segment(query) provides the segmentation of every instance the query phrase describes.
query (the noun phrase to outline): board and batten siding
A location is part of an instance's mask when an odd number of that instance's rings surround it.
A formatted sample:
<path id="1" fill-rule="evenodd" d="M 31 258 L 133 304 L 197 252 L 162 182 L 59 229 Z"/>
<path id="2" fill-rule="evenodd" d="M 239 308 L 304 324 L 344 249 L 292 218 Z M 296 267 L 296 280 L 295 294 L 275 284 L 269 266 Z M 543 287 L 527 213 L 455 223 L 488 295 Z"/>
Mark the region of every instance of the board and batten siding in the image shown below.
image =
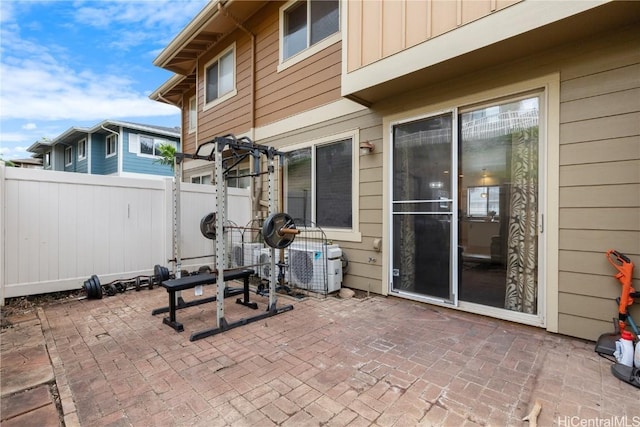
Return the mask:
<path id="1" fill-rule="evenodd" d="M 436 0 L 418 1 L 406 0 L 384 1 L 371 1 L 353 0 L 344 3 L 347 10 L 347 22 L 348 34 L 342 37 L 348 37 L 347 73 L 416 45 L 496 12 L 522 0 Z"/>
<path id="2" fill-rule="evenodd" d="M 628 255 L 635 264 L 634 285 L 637 290 L 640 277 L 640 32 L 637 27 L 612 35 L 608 43 L 600 42 L 585 46 L 561 66 L 560 143 L 559 270 L 559 332 L 595 340 L 601 332 L 613 329 L 612 318 L 617 316 L 615 298 L 620 295 L 620 282 L 613 277 L 618 272 L 606 260 L 605 251 L 612 248 Z M 636 307 L 632 307 L 632 314 L 640 314 Z"/>

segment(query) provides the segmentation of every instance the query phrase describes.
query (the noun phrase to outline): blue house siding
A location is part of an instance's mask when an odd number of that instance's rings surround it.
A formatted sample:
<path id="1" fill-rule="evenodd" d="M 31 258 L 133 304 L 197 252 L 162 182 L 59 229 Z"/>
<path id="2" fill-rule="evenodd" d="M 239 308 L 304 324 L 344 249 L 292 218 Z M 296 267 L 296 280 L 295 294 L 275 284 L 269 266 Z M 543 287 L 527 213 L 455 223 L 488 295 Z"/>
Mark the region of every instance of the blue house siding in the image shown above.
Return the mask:
<path id="1" fill-rule="evenodd" d="M 161 165 L 158 161 L 159 157 L 151 156 L 139 153 L 139 142 L 136 136 L 141 135 L 152 137 L 153 139 L 172 142 L 179 147 L 179 142 L 177 139 L 164 136 L 157 136 L 152 134 L 139 131 L 133 131 L 125 130 L 124 134 L 123 149 L 123 171 L 132 173 L 151 174 L 162 176 L 173 176 L 173 171 L 171 167 L 166 165 Z"/>
<path id="2" fill-rule="evenodd" d="M 106 175 L 118 173 L 118 157 L 117 153 L 111 157 L 106 157 L 106 135 L 97 133 L 93 133 L 92 136 L 92 145 L 91 156 L 92 162 L 91 173 L 97 175 Z"/>
<path id="3" fill-rule="evenodd" d="M 100 134 L 93 134 L 91 141 L 91 174 L 102 175 L 104 174 L 104 163 L 106 150 L 105 145 L 105 136 Z"/>
<path id="4" fill-rule="evenodd" d="M 103 151 L 102 157 L 103 167 L 103 175 L 114 174 L 118 172 L 118 154 L 114 155 L 107 158 L 105 156 L 107 151 Z"/>
<path id="5" fill-rule="evenodd" d="M 77 160 L 76 165 L 76 169 L 75 171 L 79 173 L 88 173 L 88 159 L 87 157 L 83 158 L 85 159 Z"/>
<path id="6" fill-rule="evenodd" d="M 43 168 L 59 171 L 104 175 L 120 175 L 133 174 L 163 176 L 173 176 L 172 167 L 158 163 L 159 157 L 153 154 L 148 154 L 151 144 L 146 144 L 145 153 L 140 153 L 140 134 L 155 141 L 154 147 L 163 142 L 172 142 L 179 150 L 180 140 L 180 129 L 160 126 L 106 120 L 90 128 L 78 127 L 72 127 L 47 144 L 37 141 L 28 150 L 44 157 L 50 146 L 51 156 L 51 165 Z M 67 166 L 65 152 L 66 147 L 71 149 L 70 161 Z M 114 153 L 107 157 L 107 147 Z M 82 158 L 77 157 L 79 153 L 84 154 Z"/>
<path id="7" fill-rule="evenodd" d="M 72 146 L 71 147 L 71 162 L 68 166 L 66 160 L 67 152 L 67 148 L 69 147 L 64 147 L 62 148 L 63 158 L 62 165 L 63 163 L 63 170 L 66 172 L 75 172 L 76 170 L 76 151 L 77 153 L 76 147 Z"/>

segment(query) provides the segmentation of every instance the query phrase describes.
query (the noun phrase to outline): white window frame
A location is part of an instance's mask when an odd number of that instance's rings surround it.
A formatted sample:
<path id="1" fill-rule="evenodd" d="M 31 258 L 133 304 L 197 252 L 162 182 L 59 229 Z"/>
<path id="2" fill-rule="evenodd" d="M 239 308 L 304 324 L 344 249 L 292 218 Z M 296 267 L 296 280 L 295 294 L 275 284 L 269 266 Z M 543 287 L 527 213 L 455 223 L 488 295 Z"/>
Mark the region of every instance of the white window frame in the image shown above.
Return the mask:
<path id="1" fill-rule="evenodd" d="M 205 102 L 203 112 L 237 95 L 236 81 L 237 65 L 236 45 L 235 42 L 210 61 L 205 64 L 204 69 L 204 98 Z M 233 82 L 231 90 L 221 95 L 219 93 L 217 98 L 209 102 L 206 101 L 207 97 L 208 74 L 207 69 L 212 65 L 217 62 L 229 52 L 232 52 L 233 60 L 233 70 L 232 74 Z"/>
<path id="2" fill-rule="evenodd" d="M 73 163 L 73 156 L 72 147 L 70 146 L 66 146 L 64 150 L 64 153 L 65 167 L 71 166 Z"/>
<path id="3" fill-rule="evenodd" d="M 499 200 L 500 186 L 494 185 L 475 185 L 467 187 L 467 203 L 466 210 L 468 218 L 486 218 L 490 216 L 494 217 L 499 217 L 500 214 L 499 209 L 493 213 L 495 215 L 490 215 L 491 209 L 490 209 L 492 197 L 491 198 L 492 193 L 496 192 Z M 472 205 L 475 201 L 473 198 L 474 189 L 483 189 L 485 196 L 483 199 L 483 207 L 482 212 L 477 213 L 473 212 Z"/>
<path id="4" fill-rule="evenodd" d="M 78 160 L 83 160 L 87 158 L 87 139 L 85 138 L 78 142 L 78 146 L 77 153 Z M 80 148 L 83 147 L 83 149 Z"/>
<path id="5" fill-rule="evenodd" d="M 339 2 L 339 6 L 338 31 L 322 40 L 314 44 L 286 59 L 284 58 L 285 12 L 300 0 L 291 0 L 279 8 L 279 62 L 277 68 L 277 73 L 281 72 L 294 65 L 310 57 L 332 45 L 341 41 L 342 1 Z M 307 6 L 307 19 L 311 9 Z M 307 30 L 310 31 L 309 25 Z M 311 0 L 304 0 L 308 2 Z"/>
<path id="6" fill-rule="evenodd" d="M 197 100 L 196 96 L 192 96 L 189 100 L 188 119 L 188 133 L 192 133 L 196 130 L 197 126 Z"/>
<path id="7" fill-rule="evenodd" d="M 192 175 L 190 179 L 190 180 L 192 184 L 196 184 L 213 185 L 212 181 L 213 177 L 212 173 L 202 173 L 204 174 Z M 203 183 L 203 178 L 208 178 L 208 181 L 204 182 Z M 194 178 L 198 178 L 199 182 L 194 182 Z"/>
<path id="8" fill-rule="evenodd" d="M 316 205 L 315 201 L 316 197 L 316 147 L 325 145 L 348 139 L 352 140 L 352 224 L 350 229 L 323 227 L 322 228 L 329 240 L 333 240 L 357 242 L 362 242 L 362 236 L 359 227 L 359 156 L 359 129 L 353 130 L 329 136 L 282 148 L 281 151 L 285 152 L 289 152 L 311 147 L 312 156 L 311 183 L 312 190 L 311 207 L 312 214 L 311 219 L 315 224 L 316 220 Z M 285 167 L 284 186 L 284 194 L 288 194 L 288 180 L 287 171 Z M 287 210 L 287 201 L 285 197 L 285 213 Z"/>
<path id="9" fill-rule="evenodd" d="M 51 151 L 48 151 L 44 153 L 43 158 L 43 165 L 45 168 L 51 166 Z"/>
<path id="10" fill-rule="evenodd" d="M 109 158 L 114 156 L 117 154 L 118 148 L 118 139 L 117 135 L 113 134 L 108 134 L 105 140 L 105 158 Z M 110 152 L 109 148 L 112 142 L 113 142 L 113 150 L 114 151 Z"/>
<path id="11" fill-rule="evenodd" d="M 250 181 L 247 186 L 241 186 L 239 185 L 242 179 L 248 178 L 246 175 L 250 174 L 250 169 L 247 165 L 247 167 L 241 167 L 243 168 L 238 167 L 230 171 L 227 177 L 227 186 L 231 188 L 248 188 L 250 185 Z M 231 185 L 230 179 L 236 179 L 236 185 Z M 242 177 L 238 177 L 239 174 Z"/>
<path id="12" fill-rule="evenodd" d="M 175 141 L 159 138 L 150 135 L 144 134 L 137 134 L 137 148 L 138 150 L 137 155 L 141 157 L 152 158 L 158 158 L 161 156 L 158 154 L 156 154 L 156 146 L 163 144 L 170 144 L 177 148 L 177 142 Z M 141 138 L 150 138 L 153 142 L 153 154 L 142 153 L 141 146 L 142 143 Z"/>
<path id="13" fill-rule="evenodd" d="M 558 209 L 549 209 L 549 206 L 559 206 L 559 176 L 560 164 L 559 159 L 560 131 L 560 73 L 552 73 L 546 75 L 456 97 L 389 115 L 383 117 L 383 143 L 385 147 L 391 146 L 393 140 L 392 129 L 395 124 L 420 118 L 438 111 L 443 111 L 457 104 L 456 115 L 484 104 L 493 104 L 500 100 L 510 100 L 520 97 L 527 97 L 531 94 L 540 96 L 540 110 L 539 137 L 541 141 L 539 155 L 539 211 L 544 217 L 544 232 L 539 235 L 539 286 L 538 291 L 539 311 L 537 315 L 531 315 L 503 310 L 497 316 L 495 308 L 483 306 L 463 301 L 459 301 L 458 309 L 520 323 L 544 327 L 550 332 L 559 332 L 558 297 L 558 278 L 559 224 Z M 386 200 L 383 205 L 384 251 L 391 253 L 392 210 L 390 201 Z M 391 189 L 393 174 L 392 156 L 384 156 L 383 161 L 384 176 L 383 188 Z M 383 280 L 390 286 L 383 286 L 383 293 L 389 294 L 391 283 L 390 257 L 386 256 L 383 265 Z M 430 300 L 431 304 L 451 307 L 451 304 Z"/>

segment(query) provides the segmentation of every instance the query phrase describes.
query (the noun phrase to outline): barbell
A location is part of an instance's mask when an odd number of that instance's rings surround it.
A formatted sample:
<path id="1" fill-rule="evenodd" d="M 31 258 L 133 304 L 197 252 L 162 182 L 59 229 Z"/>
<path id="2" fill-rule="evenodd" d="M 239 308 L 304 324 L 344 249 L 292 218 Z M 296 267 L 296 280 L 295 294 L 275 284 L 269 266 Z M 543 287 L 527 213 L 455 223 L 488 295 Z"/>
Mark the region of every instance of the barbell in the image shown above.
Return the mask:
<path id="1" fill-rule="evenodd" d="M 293 243 L 296 235 L 301 232 L 296 227 L 292 217 L 285 213 L 273 213 L 267 217 L 263 225 L 262 232 L 263 238 L 266 244 L 271 247 L 277 249 L 284 249 Z"/>
<path id="2" fill-rule="evenodd" d="M 273 213 L 266 218 L 262 228 L 262 235 L 265 242 L 268 246 L 277 249 L 283 249 L 289 246 L 294 240 L 296 235 L 300 232 L 296 227 L 292 217 L 285 213 Z M 204 216 L 200 222 L 200 231 L 205 238 L 212 240 L 216 240 L 216 213 L 212 212 Z"/>

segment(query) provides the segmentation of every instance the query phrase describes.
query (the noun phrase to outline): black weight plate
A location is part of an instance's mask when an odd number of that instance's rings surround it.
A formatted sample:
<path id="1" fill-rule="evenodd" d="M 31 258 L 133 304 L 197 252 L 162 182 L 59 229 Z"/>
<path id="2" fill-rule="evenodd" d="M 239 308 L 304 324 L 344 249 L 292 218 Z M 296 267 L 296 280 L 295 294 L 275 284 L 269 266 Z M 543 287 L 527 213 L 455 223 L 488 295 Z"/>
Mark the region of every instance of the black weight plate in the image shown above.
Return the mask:
<path id="1" fill-rule="evenodd" d="M 101 285 L 100 281 L 97 275 L 92 275 L 91 277 L 95 282 L 98 287 L 102 286 Z"/>
<path id="2" fill-rule="evenodd" d="M 200 230 L 203 236 L 208 239 L 215 240 L 216 236 L 216 213 L 209 213 L 201 219 L 200 226 Z"/>
<path id="3" fill-rule="evenodd" d="M 284 249 L 294 242 L 295 234 L 286 234 L 279 232 L 284 228 L 295 228 L 295 225 L 291 216 L 285 213 L 275 213 L 268 216 L 263 225 L 262 233 L 265 243 L 269 246 L 276 249 Z"/>

